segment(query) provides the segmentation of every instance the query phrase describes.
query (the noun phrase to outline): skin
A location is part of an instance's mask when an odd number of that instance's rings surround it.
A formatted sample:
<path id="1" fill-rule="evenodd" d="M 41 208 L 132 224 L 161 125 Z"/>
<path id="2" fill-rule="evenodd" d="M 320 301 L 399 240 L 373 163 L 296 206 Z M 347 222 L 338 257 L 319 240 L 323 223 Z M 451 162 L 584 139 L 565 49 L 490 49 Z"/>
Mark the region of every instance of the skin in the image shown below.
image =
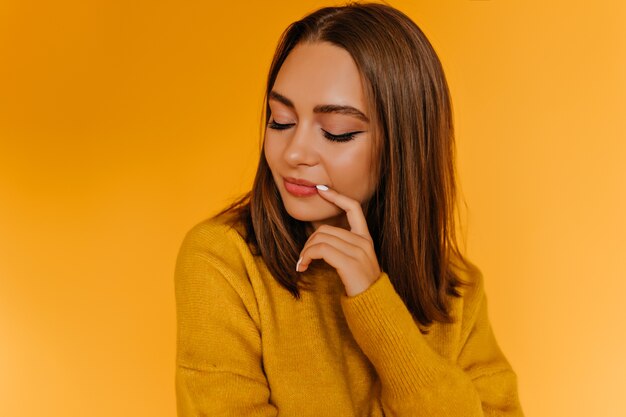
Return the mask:
<path id="1" fill-rule="evenodd" d="M 308 237 L 296 267 L 302 273 L 313 259 L 323 259 L 337 269 L 349 296 L 354 296 L 367 289 L 381 274 L 363 211 L 363 205 L 373 194 L 376 184 L 371 156 L 374 145 L 371 122 L 347 114 L 314 112 L 314 106 L 328 104 L 349 105 L 359 110 L 369 119 L 360 73 L 350 54 L 344 49 L 326 42 L 298 44 L 291 52 L 281 67 L 272 90 L 289 99 L 293 104 L 293 108 L 277 99 L 269 98 L 271 115 L 264 142 L 264 153 L 287 212 L 294 218 L 307 222 Z M 293 177 L 328 186 L 329 191 L 318 191 L 314 196 L 296 197 L 285 189 L 283 177 Z M 324 131 L 337 135 L 358 131 L 352 139 L 344 142 L 334 142 L 324 136 Z M 274 122 L 288 127 L 281 131 L 271 127 Z"/>

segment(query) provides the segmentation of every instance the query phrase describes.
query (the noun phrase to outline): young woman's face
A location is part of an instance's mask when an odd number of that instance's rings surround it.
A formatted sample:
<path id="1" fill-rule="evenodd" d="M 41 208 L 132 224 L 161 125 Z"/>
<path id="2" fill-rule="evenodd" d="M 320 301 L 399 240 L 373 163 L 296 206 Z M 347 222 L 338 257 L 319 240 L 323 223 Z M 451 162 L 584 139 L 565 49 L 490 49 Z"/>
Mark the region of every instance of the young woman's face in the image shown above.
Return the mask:
<path id="1" fill-rule="evenodd" d="M 309 231 L 324 223 L 349 229 L 344 211 L 319 195 L 316 188 L 297 188 L 284 183 L 286 178 L 308 181 L 313 184 L 324 184 L 340 193 L 364 203 L 372 196 L 376 185 L 373 171 L 374 167 L 372 159 L 373 128 L 367 118 L 373 119 L 368 113 L 359 72 L 351 56 L 346 50 L 326 42 L 309 44 L 298 44 L 290 53 L 280 69 L 269 97 L 270 115 L 264 145 L 264 153 L 286 209 L 291 216 L 299 220 L 310 222 Z"/>

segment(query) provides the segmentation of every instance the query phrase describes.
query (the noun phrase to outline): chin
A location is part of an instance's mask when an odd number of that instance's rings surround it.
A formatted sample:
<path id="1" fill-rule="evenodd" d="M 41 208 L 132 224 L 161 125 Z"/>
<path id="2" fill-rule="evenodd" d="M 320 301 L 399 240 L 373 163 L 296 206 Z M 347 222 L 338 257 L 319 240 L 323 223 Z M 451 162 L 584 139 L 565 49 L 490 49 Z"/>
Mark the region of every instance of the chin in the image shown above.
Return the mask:
<path id="1" fill-rule="evenodd" d="M 322 208 L 319 203 L 312 201 L 302 200 L 294 202 L 286 202 L 283 200 L 284 205 L 287 212 L 292 218 L 305 222 L 320 221 L 334 217 L 340 214 L 340 211 L 333 210 L 332 208 Z"/>
<path id="2" fill-rule="evenodd" d="M 324 215 L 326 213 L 321 213 L 319 209 L 315 209 L 314 207 L 294 207 L 293 205 L 287 204 L 285 208 L 288 214 L 293 218 L 298 220 L 307 222 L 314 221 L 318 221 L 324 218 L 329 217 Z"/>

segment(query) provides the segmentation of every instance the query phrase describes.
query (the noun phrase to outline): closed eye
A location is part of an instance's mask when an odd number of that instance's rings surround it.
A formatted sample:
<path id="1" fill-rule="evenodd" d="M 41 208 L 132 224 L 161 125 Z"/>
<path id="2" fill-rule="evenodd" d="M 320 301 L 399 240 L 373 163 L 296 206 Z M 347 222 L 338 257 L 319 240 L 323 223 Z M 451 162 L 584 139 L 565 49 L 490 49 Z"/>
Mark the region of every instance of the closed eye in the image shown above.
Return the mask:
<path id="1" fill-rule="evenodd" d="M 322 129 L 323 134 L 328 140 L 336 142 L 346 142 L 352 140 L 356 134 L 364 132 L 363 131 L 359 131 L 344 133 L 346 134 L 336 135 L 332 134 Z M 268 122 L 268 127 L 275 130 L 284 130 L 290 128 L 295 124 L 280 124 L 273 121 Z"/>

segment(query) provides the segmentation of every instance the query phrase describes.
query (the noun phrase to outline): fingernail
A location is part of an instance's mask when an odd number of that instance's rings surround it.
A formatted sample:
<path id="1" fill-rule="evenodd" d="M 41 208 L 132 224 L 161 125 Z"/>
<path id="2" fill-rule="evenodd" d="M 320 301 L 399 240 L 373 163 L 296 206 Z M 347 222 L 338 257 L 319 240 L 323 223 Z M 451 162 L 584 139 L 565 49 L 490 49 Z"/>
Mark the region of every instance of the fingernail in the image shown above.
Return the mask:
<path id="1" fill-rule="evenodd" d="M 300 257 L 296 265 L 296 271 L 299 272 L 298 269 L 299 269 L 299 265 L 302 259 L 301 257 Z"/>
<path id="2" fill-rule="evenodd" d="M 324 190 L 324 191 L 328 190 L 328 187 L 324 185 L 316 185 L 316 188 L 319 190 Z"/>

